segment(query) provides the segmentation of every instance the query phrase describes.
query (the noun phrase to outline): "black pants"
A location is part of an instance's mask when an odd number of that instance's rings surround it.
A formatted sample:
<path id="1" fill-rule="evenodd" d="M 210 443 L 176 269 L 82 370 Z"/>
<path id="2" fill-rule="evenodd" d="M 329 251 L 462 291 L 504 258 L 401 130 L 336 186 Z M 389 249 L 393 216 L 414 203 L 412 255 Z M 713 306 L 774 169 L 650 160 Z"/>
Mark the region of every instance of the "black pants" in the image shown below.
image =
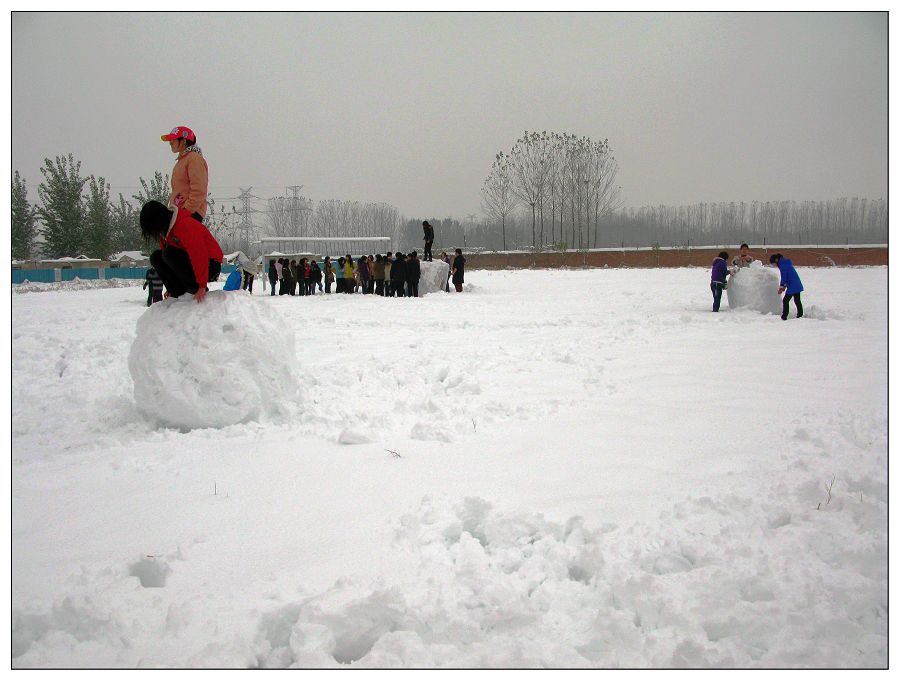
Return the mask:
<path id="1" fill-rule="evenodd" d="M 243 287 L 242 285 L 243 290 L 248 290 L 252 295 L 252 290 L 254 278 L 254 275 L 247 273 L 244 278 Z"/>
<path id="2" fill-rule="evenodd" d="M 178 297 L 186 293 L 195 294 L 199 288 L 187 251 L 171 246 L 167 246 L 163 249 L 154 251 L 150 257 L 151 265 L 155 268 L 163 282 L 170 296 Z M 221 263 L 211 259 L 209 259 L 208 282 L 203 282 L 204 288 L 206 283 L 216 281 L 221 271 Z"/>
<path id="3" fill-rule="evenodd" d="M 404 297 L 404 281 L 392 281 L 392 286 L 393 294 L 397 297 Z"/>
<path id="4" fill-rule="evenodd" d="M 790 299 L 793 298 L 795 303 L 797 314 L 797 318 L 803 317 L 803 309 L 801 301 L 800 293 L 794 294 L 785 294 L 783 298 L 783 305 L 781 319 L 786 321 L 788 315 Z"/>
<path id="5" fill-rule="evenodd" d="M 425 241 L 423 260 L 428 261 L 432 261 L 433 259 L 432 250 L 433 240 L 429 241 Z"/>
<path id="6" fill-rule="evenodd" d="M 418 280 L 414 281 L 411 280 L 406 282 L 407 294 L 408 297 L 418 297 Z"/>
<path id="7" fill-rule="evenodd" d="M 721 282 L 717 282 L 713 281 L 710 285 L 713 297 L 713 311 L 718 313 L 720 306 L 722 292 L 725 288 L 725 284 Z"/>
<path id="8" fill-rule="evenodd" d="M 275 279 L 270 278 L 269 280 L 270 282 L 271 296 L 275 296 L 276 292 L 277 278 Z"/>

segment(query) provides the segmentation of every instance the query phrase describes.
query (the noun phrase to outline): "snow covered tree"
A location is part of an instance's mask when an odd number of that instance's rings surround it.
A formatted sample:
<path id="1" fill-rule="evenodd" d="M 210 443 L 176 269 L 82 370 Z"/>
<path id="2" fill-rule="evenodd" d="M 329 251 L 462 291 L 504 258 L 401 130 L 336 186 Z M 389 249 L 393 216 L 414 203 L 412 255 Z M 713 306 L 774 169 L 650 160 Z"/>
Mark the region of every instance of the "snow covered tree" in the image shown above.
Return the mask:
<path id="1" fill-rule="evenodd" d="M 492 218 L 501 222 L 503 249 L 507 249 L 506 232 L 506 220 L 515 208 L 518 201 L 512 187 L 512 175 L 509 158 L 501 151 L 496 157 L 489 175 L 485 181 L 482 190 L 482 206 L 486 214 Z"/>
<path id="2" fill-rule="evenodd" d="M 72 154 L 64 157 L 57 156 L 54 162 L 46 158 L 41 169 L 44 180 L 39 186 L 39 193 L 42 204 L 36 211 L 43 224 L 41 233 L 44 238 L 44 252 L 47 257 L 54 258 L 69 256 L 77 256 L 83 242 L 83 232 L 84 212 L 82 192 L 87 179 L 80 176 L 81 161 L 76 162 Z"/>
<path id="3" fill-rule="evenodd" d="M 27 260 L 36 256 L 36 237 L 35 210 L 28 204 L 26 182 L 21 177 L 19 172 L 15 171 L 12 184 L 11 201 L 12 207 L 11 234 L 11 257 L 18 260 Z"/>
<path id="4" fill-rule="evenodd" d="M 112 238 L 112 222 L 110 212 L 109 195 L 110 189 L 104 178 L 97 179 L 92 175 L 89 179 L 89 190 L 85 207 L 85 221 L 84 238 L 82 244 L 82 251 L 90 257 L 106 260 L 111 254 Z"/>

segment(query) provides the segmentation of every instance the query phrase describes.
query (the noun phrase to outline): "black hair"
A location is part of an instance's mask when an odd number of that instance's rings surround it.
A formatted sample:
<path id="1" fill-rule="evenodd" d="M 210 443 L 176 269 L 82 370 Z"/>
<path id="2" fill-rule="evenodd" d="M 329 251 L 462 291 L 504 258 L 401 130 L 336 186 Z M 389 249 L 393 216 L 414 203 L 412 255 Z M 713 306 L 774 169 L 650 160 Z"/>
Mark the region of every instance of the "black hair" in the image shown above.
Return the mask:
<path id="1" fill-rule="evenodd" d="M 728 259 L 728 253 L 724 251 L 723 251 L 719 253 L 718 256 L 719 257 L 726 260 Z"/>
<path id="2" fill-rule="evenodd" d="M 152 200 L 146 202 L 142 207 L 139 220 L 140 224 L 141 232 L 144 238 L 148 240 L 163 235 L 167 232 L 172 216 L 172 211 L 158 201 Z"/>
<path id="3" fill-rule="evenodd" d="M 744 243 L 743 242 L 740 246 L 740 248 L 749 248 L 748 244 Z"/>
<path id="4" fill-rule="evenodd" d="M 774 264 L 778 262 L 783 256 L 779 253 L 775 253 L 770 256 L 769 260 L 770 264 Z"/>
<path id="5" fill-rule="evenodd" d="M 460 248 L 456 248 L 455 251 L 455 253 L 461 255 L 462 253 L 462 252 Z"/>

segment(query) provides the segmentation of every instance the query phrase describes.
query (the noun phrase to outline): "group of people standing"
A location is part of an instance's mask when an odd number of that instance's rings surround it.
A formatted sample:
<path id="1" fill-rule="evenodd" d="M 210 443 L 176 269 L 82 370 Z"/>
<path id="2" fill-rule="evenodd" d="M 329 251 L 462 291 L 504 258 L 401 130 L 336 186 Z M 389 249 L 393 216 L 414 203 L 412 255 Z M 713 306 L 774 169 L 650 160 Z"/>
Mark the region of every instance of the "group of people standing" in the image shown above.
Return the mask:
<path id="1" fill-rule="evenodd" d="M 794 300 L 797 318 L 803 317 L 803 308 L 800 294 L 805 289 L 791 260 L 786 258 L 780 252 L 770 255 L 769 263 L 777 266 L 780 273 L 779 295 L 783 294 L 781 319 L 785 321 L 788 317 L 790 300 Z M 720 252 L 713 262 L 712 267 L 710 288 L 713 296 L 713 312 L 719 312 L 722 293 L 727 287 L 727 278 L 729 274 L 735 274 L 740 268 L 747 267 L 755 260 L 749 252 L 749 244 L 741 243 L 739 254 L 732 260 L 731 267 L 727 266 L 729 254 L 725 251 Z"/>
<path id="2" fill-rule="evenodd" d="M 271 296 L 276 295 L 276 288 L 278 295 L 314 295 L 317 287 L 321 292 L 323 273 L 315 259 L 301 258 L 299 262 L 285 258 L 279 258 L 275 260 L 270 260 L 268 276 L 271 287 Z"/>
<path id="3" fill-rule="evenodd" d="M 271 295 L 297 295 L 315 295 L 316 289 L 325 294 L 330 294 L 334 283 L 336 293 L 354 293 L 371 294 L 390 297 L 419 297 L 419 282 L 421 278 L 421 261 L 416 250 L 406 254 L 402 252 L 361 256 L 355 260 L 349 253 L 333 261 L 329 255 L 325 257 L 321 267 L 314 258 L 309 260 L 302 258 L 299 262 L 285 258 L 270 259 L 268 270 L 268 276 L 271 286 Z M 462 291 L 465 259 L 460 249 L 456 249 L 456 257 L 452 264 L 446 252 L 442 253 L 442 260 L 452 267 L 447 281 L 452 279 L 457 291 Z M 449 284 L 445 284 L 445 290 L 449 290 Z"/>

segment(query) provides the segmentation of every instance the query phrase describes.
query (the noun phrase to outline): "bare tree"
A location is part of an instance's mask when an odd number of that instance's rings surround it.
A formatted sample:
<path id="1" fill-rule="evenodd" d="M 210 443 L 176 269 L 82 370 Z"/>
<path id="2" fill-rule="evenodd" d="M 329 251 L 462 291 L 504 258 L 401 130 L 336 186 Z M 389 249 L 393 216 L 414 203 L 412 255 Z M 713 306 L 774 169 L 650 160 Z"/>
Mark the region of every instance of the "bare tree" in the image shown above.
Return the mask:
<path id="1" fill-rule="evenodd" d="M 501 222 L 503 249 L 507 250 L 506 233 L 506 219 L 515 208 L 517 203 L 517 198 L 513 190 L 513 181 L 509 157 L 500 152 L 496 157 L 489 175 L 485 181 L 482 190 L 482 206 L 485 212 L 492 218 Z"/>
<path id="2" fill-rule="evenodd" d="M 526 131 L 523 137 L 518 140 L 510 153 L 510 165 L 512 169 L 513 181 L 512 188 L 515 195 L 532 209 L 532 248 L 537 249 L 537 206 L 542 205 L 547 184 L 549 169 L 550 140 L 545 131 L 541 134 L 534 132 L 530 133 Z"/>

